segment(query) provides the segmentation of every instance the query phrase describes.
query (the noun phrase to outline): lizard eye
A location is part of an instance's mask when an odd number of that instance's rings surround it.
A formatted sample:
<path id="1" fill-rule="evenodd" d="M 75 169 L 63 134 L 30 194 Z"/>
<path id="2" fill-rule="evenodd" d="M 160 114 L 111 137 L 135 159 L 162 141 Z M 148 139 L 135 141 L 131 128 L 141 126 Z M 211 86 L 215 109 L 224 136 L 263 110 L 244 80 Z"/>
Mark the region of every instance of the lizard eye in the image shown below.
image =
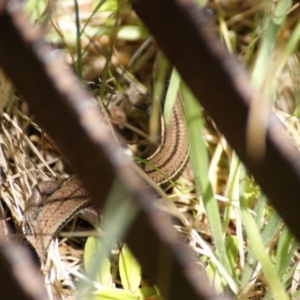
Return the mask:
<path id="1" fill-rule="evenodd" d="M 32 229 L 28 223 L 26 223 L 23 227 L 23 232 L 25 235 L 32 234 L 31 229 Z"/>

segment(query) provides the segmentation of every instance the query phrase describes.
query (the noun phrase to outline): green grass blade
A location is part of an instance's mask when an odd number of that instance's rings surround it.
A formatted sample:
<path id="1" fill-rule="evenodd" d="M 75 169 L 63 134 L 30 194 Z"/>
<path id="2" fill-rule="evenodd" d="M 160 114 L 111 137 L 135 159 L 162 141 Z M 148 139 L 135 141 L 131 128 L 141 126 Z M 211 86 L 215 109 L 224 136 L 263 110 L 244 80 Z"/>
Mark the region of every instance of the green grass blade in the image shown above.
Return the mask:
<path id="1" fill-rule="evenodd" d="M 298 243 L 295 238 L 290 231 L 285 225 L 279 236 L 276 259 L 276 268 L 279 274 L 279 275 L 283 276 L 287 270 L 295 251 L 298 245 Z"/>
<path id="2" fill-rule="evenodd" d="M 226 228 L 227 228 L 230 221 L 230 214 L 232 206 L 231 205 L 233 201 L 237 201 L 239 199 L 240 171 L 241 165 L 239 160 L 236 154 L 234 153 L 233 152 L 232 159 L 230 165 L 229 179 L 228 179 L 225 197 L 229 199 L 229 200 L 226 204 L 223 221 L 223 231 L 226 232 Z"/>
<path id="3" fill-rule="evenodd" d="M 242 196 L 240 200 L 241 213 L 243 219 L 243 223 L 247 236 L 249 240 L 250 247 L 256 258 L 259 262 L 261 264 L 265 279 L 268 283 L 272 292 L 274 299 L 283 300 L 287 300 L 289 299 L 275 267 L 266 251 L 263 241 L 261 237 L 259 229 L 256 224 L 254 219 L 248 210 L 246 203 L 246 199 Z"/>
<path id="4" fill-rule="evenodd" d="M 166 125 L 168 125 L 174 104 L 176 100 L 176 98 L 180 84 L 180 77 L 178 73 L 174 67 L 173 69 L 170 80 L 169 86 L 167 91 L 164 109 L 164 118 Z"/>
<path id="5" fill-rule="evenodd" d="M 83 34 L 90 21 L 91 21 L 93 17 L 101 7 L 106 1 L 107 0 L 102 0 L 98 2 L 96 6 L 93 10 L 93 11 L 85 23 L 81 31 L 80 32 L 80 37 Z"/>
<path id="6" fill-rule="evenodd" d="M 90 262 L 93 265 L 88 266 L 90 278 L 95 281 L 99 269 L 109 255 L 109 249 L 111 249 L 117 240 L 121 240 L 127 230 L 134 219 L 138 211 L 138 209 L 136 205 L 132 199 L 128 190 L 120 181 L 116 179 L 112 187 L 105 206 L 103 214 L 103 220 L 100 227 L 102 228 L 105 233 L 105 237 L 101 237 L 101 247 L 94 260 Z M 80 288 L 86 284 L 81 282 Z"/>
<path id="7" fill-rule="evenodd" d="M 291 1 L 284 0 L 280 0 L 277 4 L 273 15 L 274 16 L 270 15 L 267 27 L 265 32 L 262 38 L 262 40 L 256 61 L 254 69 L 252 75 L 252 81 L 256 87 L 260 87 L 267 75 L 270 65 L 272 57 L 271 53 L 273 53 L 277 36 L 280 29 L 285 19 L 286 14 L 288 9 L 291 5 Z"/>
<path id="8" fill-rule="evenodd" d="M 80 79 L 82 79 L 82 58 L 81 39 L 80 22 L 79 9 L 77 0 L 74 0 L 75 15 L 76 33 L 76 43 L 77 61 L 76 66 L 77 74 Z"/>
<path id="9" fill-rule="evenodd" d="M 206 210 L 216 248 L 217 255 L 221 263 L 228 273 L 232 275 L 232 271 L 229 265 L 226 252 L 220 214 L 217 202 L 215 198 L 211 184 L 208 177 L 208 167 L 209 163 L 207 151 L 202 135 L 204 123 L 200 107 L 197 101 L 185 85 L 182 86 L 182 95 L 184 99 L 188 132 L 190 144 L 190 156 L 195 176 L 196 186 L 201 192 Z"/>

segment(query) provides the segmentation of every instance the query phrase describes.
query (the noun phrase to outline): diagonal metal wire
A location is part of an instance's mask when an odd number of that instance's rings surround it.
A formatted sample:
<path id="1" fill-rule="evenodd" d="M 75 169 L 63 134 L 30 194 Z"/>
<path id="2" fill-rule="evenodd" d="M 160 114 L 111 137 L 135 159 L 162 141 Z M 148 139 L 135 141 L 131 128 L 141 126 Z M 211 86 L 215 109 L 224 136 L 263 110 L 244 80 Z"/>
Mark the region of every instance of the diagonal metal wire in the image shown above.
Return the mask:
<path id="1" fill-rule="evenodd" d="M 246 140 L 247 120 L 249 112 L 249 104 L 255 95 L 255 91 L 250 84 L 249 76 L 238 63 L 225 49 L 219 40 L 207 17 L 206 13 L 202 10 L 191 0 L 143 0 L 135 1 L 131 0 L 133 7 L 155 37 L 158 43 L 172 63 L 175 65 L 182 77 L 205 109 L 213 119 L 221 131 L 247 167 L 295 236 L 300 242 L 300 228 L 299 224 L 300 204 L 300 157 L 299 152 L 284 134 L 282 125 L 271 111 L 268 116 L 268 124 L 266 142 L 266 151 L 264 157 L 260 160 L 253 159 L 246 150 Z M 161 30 L 165 27 L 169 30 Z"/>

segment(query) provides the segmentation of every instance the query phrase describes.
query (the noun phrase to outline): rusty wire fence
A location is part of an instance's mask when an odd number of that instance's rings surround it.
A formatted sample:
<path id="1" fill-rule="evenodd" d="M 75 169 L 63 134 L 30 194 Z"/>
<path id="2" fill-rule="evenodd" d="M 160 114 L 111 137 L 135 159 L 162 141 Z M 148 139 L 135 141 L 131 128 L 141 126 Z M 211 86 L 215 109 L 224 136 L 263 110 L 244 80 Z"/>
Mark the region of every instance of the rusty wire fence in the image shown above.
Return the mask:
<path id="1" fill-rule="evenodd" d="M 33 28 L 14 2 L 8 3 L 0 1 L 0 65 L 19 91 L 25 98 L 47 132 L 51 135 L 91 193 L 94 203 L 101 208 L 116 175 L 126 185 L 141 210 L 126 237 L 126 241 L 140 262 L 143 269 L 152 280 L 157 283 L 165 299 L 189 299 L 229 299 L 219 294 L 210 285 L 204 270 L 198 264 L 185 246 L 169 237 L 173 236 L 173 229 L 171 223 L 153 207 L 150 200 L 152 196 L 141 189 L 141 180 L 132 168 L 132 164 L 124 155 L 121 149 L 116 146 L 111 137 L 103 128 L 103 119 L 97 108 L 86 104 L 91 95 L 81 87 L 76 77 L 65 68 L 62 61 L 43 40 L 41 32 L 37 29 Z M 277 118 L 270 111 L 265 154 L 261 160 L 255 160 L 248 153 L 246 147 L 246 128 L 250 102 L 254 95 L 254 91 L 250 85 L 248 75 L 239 65 L 223 48 L 208 24 L 207 17 L 192 1 L 152 0 L 132 1 L 132 6 L 154 36 L 160 46 L 217 125 L 261 187 L 298 240 L 300 239 L 298 216 L 300 212 L 300 169 L 298 152 L 284 134 Z M 12 298 L 25 299 L 48 299 L 37 279 L 38 275 L 24 251 L 10 243 L 1 235 L 0 243 L 1 273 L 1 294 L 4 299 Z M 170 288 L 166 288 L 158 279 L 157 256 L 163 249 L 170 260 L 168 265 L 172 266 L 167 281 Z M 83 160 L 81 152 L 87 153 Z M 282 172 L 287 179 L 282 181 Z M 152 249 L 150 253 L 143 249 Z M 73 148 L 74 142 L 79 147 Z M 54 114 L 56 123 L 52 122 Z"/>

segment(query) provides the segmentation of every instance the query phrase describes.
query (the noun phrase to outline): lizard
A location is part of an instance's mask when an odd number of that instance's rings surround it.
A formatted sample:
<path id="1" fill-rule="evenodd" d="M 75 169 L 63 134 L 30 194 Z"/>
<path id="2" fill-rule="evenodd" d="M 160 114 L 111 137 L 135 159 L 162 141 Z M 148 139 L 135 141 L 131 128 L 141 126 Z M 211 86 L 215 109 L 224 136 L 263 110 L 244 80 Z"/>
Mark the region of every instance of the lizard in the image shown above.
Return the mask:
<path id="1" fill-rule="evenodd" d="M 46 252 L 54 235 L 58 233 L 63 227 L 67 223 L 77 215 L 86 220 L 94 226 L 98 225 L 99 215 L 99 210 L 89 207 L 90 201 L 90 197 L 80 181 L 76 176 L 73 176 L 64 181 L 59 181 L 54 184 L 46 181 L 39 184 L 33 192 L 28 202 L 25 212 L 25 224 L 23 228 L 26 238 L 35 250 L 40 260 L 44 261 L 46 257 Z M 160 143 L 152 154 L 148 155 L 145 159 L 146 163 L 138 163 L 147 175 L 158 185 L 165 190 L 170 186 L 170 181 L 176 180 L 183 171 L 188 159 L 189 152 L 186 123 L 185 124 L 184 110 L 180 92 L 179 90 L 170 116 L 169 125 L 166 127 L 162 118 L 161 123 L 161 138 Z"/>

